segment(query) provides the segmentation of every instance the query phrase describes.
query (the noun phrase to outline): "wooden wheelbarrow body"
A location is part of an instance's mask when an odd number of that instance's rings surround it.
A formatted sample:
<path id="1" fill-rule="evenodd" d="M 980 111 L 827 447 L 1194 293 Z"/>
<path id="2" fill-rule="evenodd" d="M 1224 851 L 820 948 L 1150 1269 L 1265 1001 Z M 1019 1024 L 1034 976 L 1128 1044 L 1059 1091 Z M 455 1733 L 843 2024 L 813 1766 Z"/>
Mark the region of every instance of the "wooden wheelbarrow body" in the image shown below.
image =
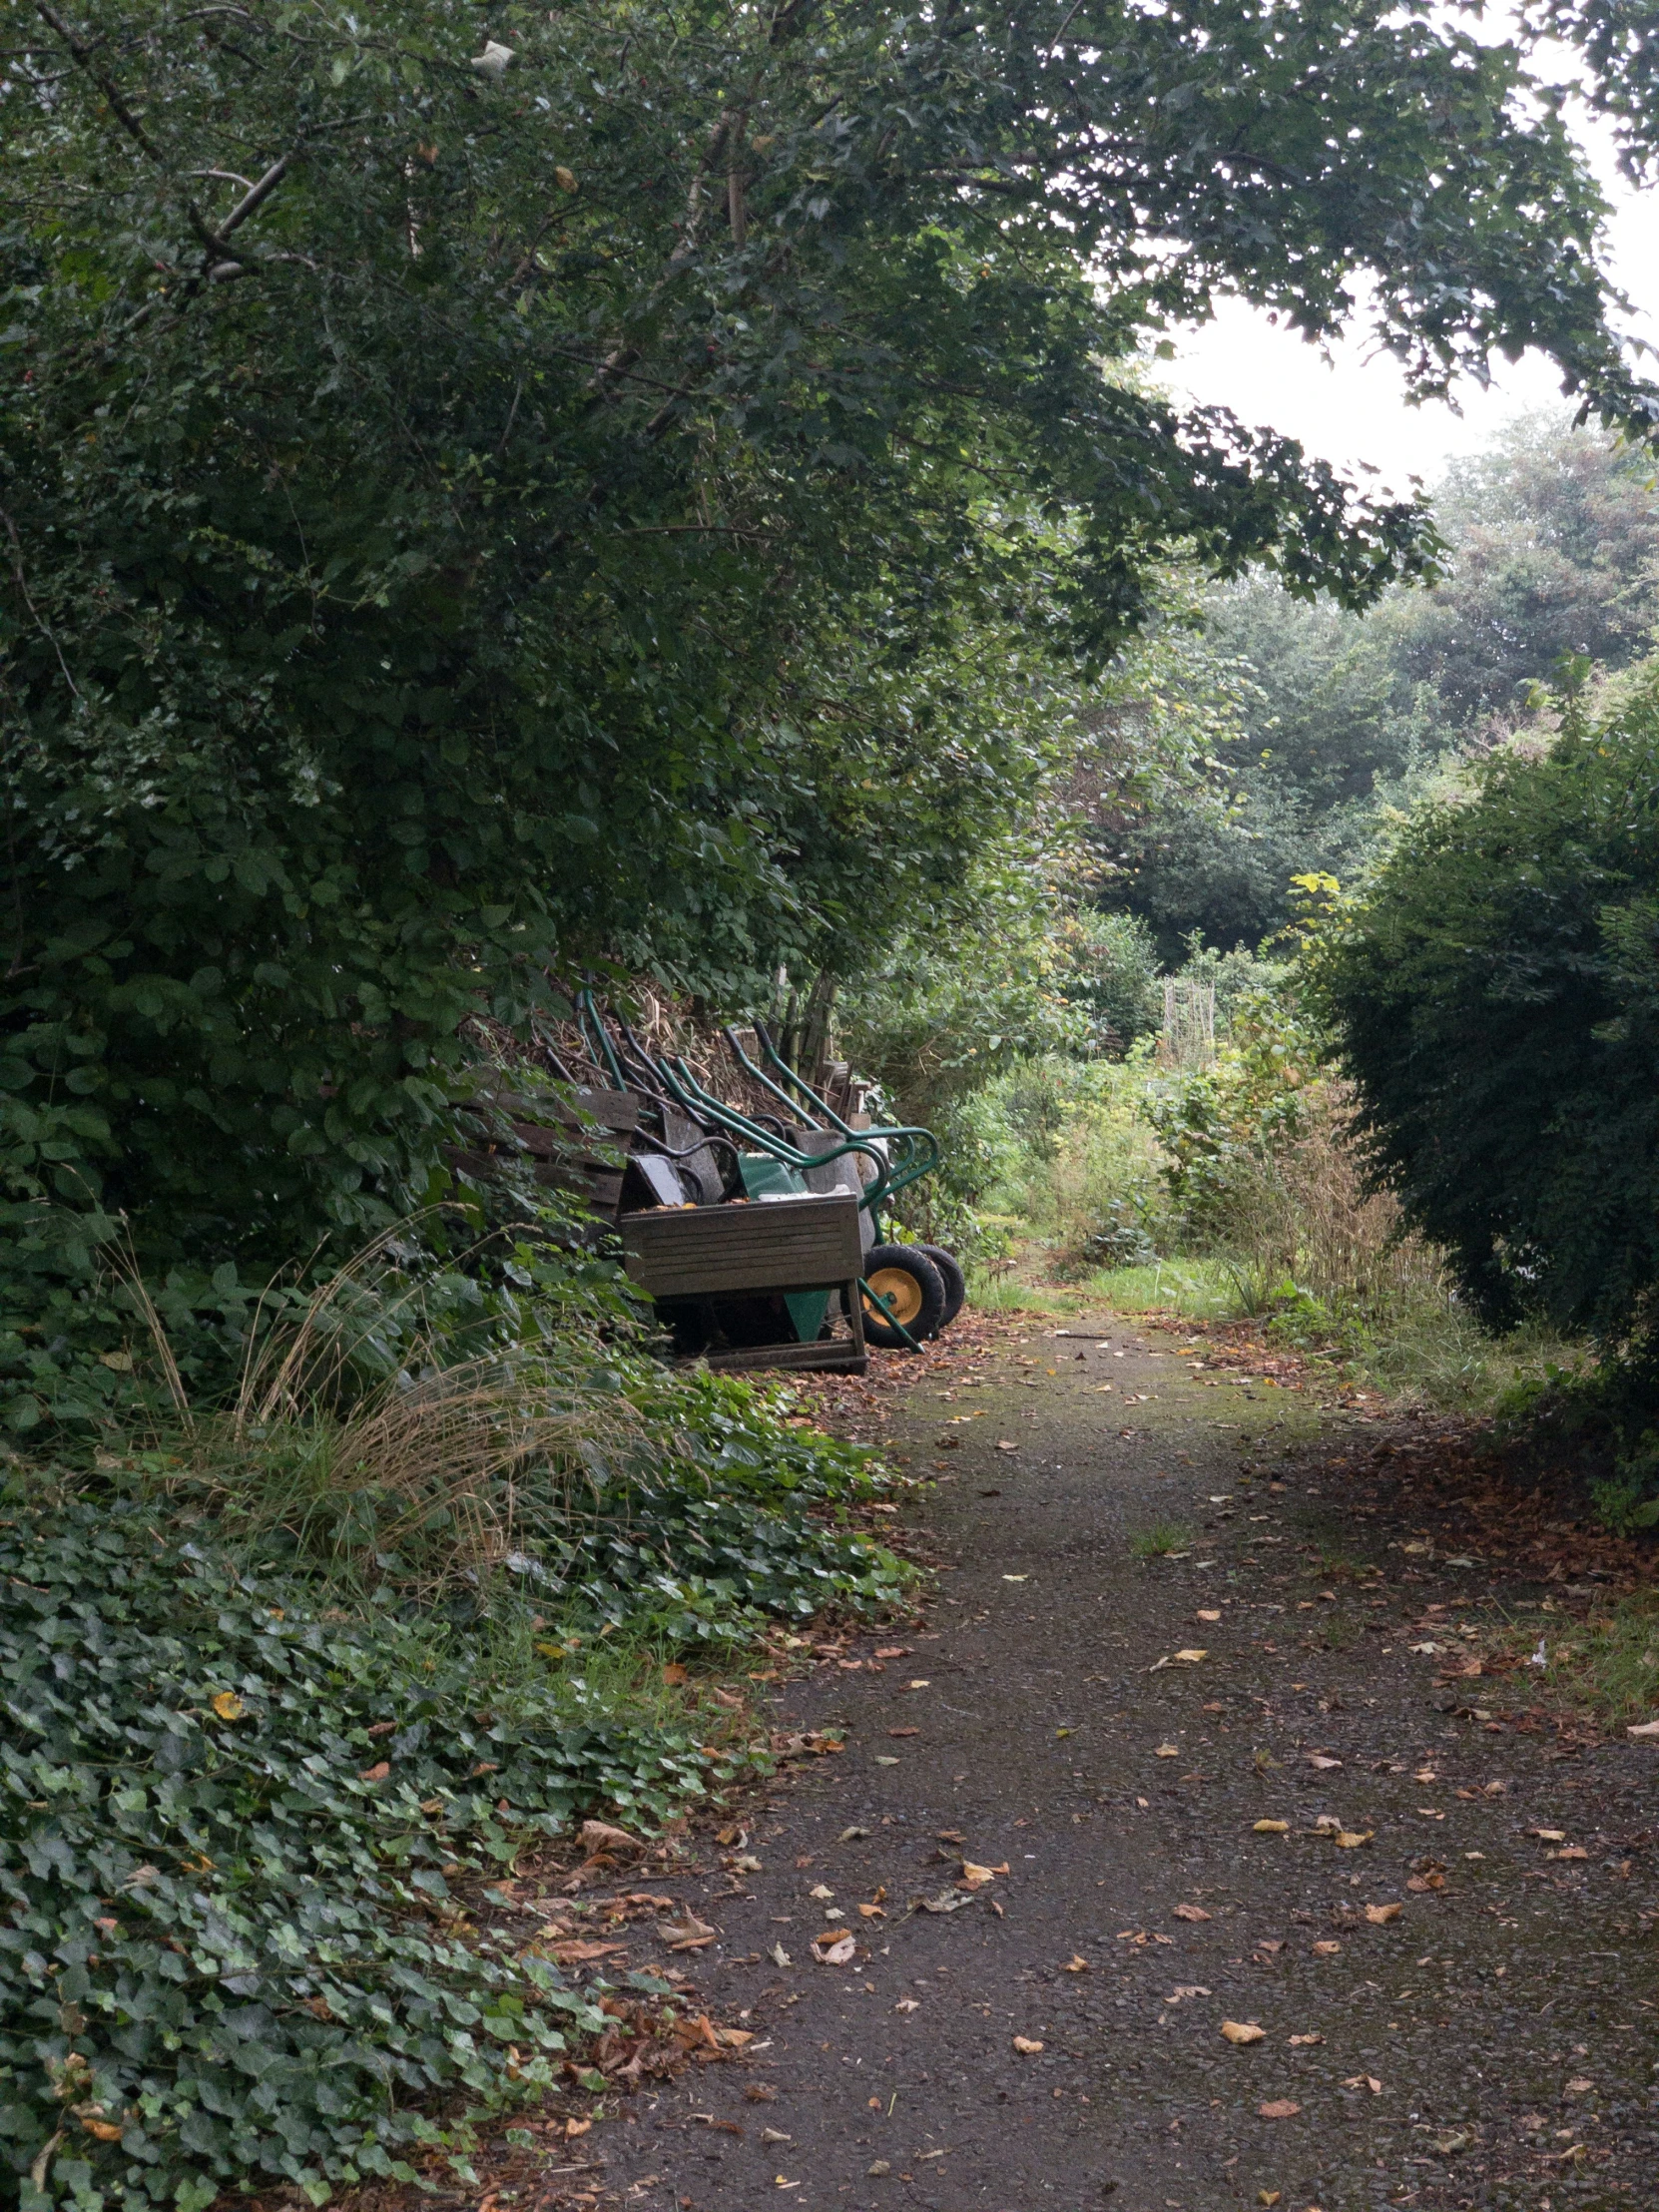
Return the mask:
<path id="1" fill-rule="evenodd" d="M 858 1203 L 852 1194 L 840 1191 L 702 1207 L 663 1208 L 627 1213 L 620 1222 L 626 1272 L 639 1288 L 669 1310 L 701 1309 L 715 1347 L 706 1354 L 710 1367 L 735 1370 L 777 1368 L 864 1373 L 867 1363 L 858 1286 L 861 1264 Z M 723 1346 L 721 1310 L 754 1312 L 758 1301 L 782 1307 L 794 1324 L 796 1341 Z M 840 1291 L 848 1331 L 845 1337 L 821 1337 L 833 1291 Z"/>

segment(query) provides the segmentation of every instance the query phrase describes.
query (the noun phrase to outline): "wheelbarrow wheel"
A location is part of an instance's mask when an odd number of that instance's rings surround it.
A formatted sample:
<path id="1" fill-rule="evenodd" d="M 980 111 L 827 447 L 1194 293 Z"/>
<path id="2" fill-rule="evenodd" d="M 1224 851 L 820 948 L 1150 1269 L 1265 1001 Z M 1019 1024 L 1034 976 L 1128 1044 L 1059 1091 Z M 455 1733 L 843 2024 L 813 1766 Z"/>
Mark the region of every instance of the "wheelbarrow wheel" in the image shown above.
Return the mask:
<path id="1" fill-rule="evenodd" d="M 955 1320 L 965 1302 L 966 1286 L 964 1271 L 954 1255 L 932 1244 L 922 1244 L 914 1248 L 929 1257 L 940 1276 L 944 1287 L 945 1301 L 939 1327 L 946 1328 Z"/>
<path id="2" fill-rule="evenodd" d="M 862 1300 L 864 1333 L 869 1341 L 883 1348 L 902 1348 L 907 1338 L 916 1344 L 935 1335 L 941 1326 L 946 1302 L 945 1284 L 938 1269 L 920 1246 L 911 1245 L 879 1245 L 864 1255 L 864 1281 L 885 1303 L 904 1333 L 866 1296 Z"/>

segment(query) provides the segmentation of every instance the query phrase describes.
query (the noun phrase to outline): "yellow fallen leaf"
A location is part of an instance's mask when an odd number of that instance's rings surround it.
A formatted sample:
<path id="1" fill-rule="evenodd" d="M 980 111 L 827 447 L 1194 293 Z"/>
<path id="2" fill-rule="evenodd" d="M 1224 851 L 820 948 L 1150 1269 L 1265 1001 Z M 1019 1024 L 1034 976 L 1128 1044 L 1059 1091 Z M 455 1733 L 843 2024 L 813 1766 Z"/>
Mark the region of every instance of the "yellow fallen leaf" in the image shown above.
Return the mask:
<path id="1" fill-rule="evenodd" d="M 960 1878 L 961 1887 L 977 1890 L 999 1875 L 1007 1876 L 1009 1870 L 1007 1863 L 995 1868 L 964 1861 Z"/>
<path id="2" fill-rule="evenodd" d="M 1370 1924 L 1378 1926 L 1387 1925 L 1399 1919 L 1402 1909 L 1398 1902 L 1382 1905 L 1367 1905 L 1365 1909 L 1365 1917 Z"/>
<path id="3" fill-rule="evenodd" d="M 1175 1758 L 1180 1756 L 1179 1748 L 1171 1743 L 1165 1743 L 1156 1748 L 1155 1756 L 1162 1758 Z"/>
<path id="4" fill-rule="evenodd" d="M 1314 1942 L 1312 1949 L 1315 1955 L 1324 1956 L 1330 1956 L 1338 1954 L 1342 1947 L 1340 1942 L 1334 1939 L 1324 1939 Z"/>
<path id="5" fill-rule="evenodd" d="M 1225 2018 L 1220 2026 L 1222 2035 L 1233 2044 L 1242 2046 L 1254 2044 L 1264 2039 L 1266 2032 L 1260 2025 L 1253 2023 L 1241 2023 Z"/>
<path id="6" fill-rule="evenodd" d="M 1358 1848 L 1370 1841 L 1375 1832 L 1356 1832 L 1339 1830 L 1336 1835 L 1335 1840 L 1339 1848 L 1349 1849 Z"/>
<path id="7" fill-rule="evenodd" d="M 1071 1959 L 1064 1963 L 1062 1970 L 1072 1973 L 1079 1973 L 1089 1970 L 1089 1962 L 1080 1955 L 1074 1953 Z"/>
<path id="8" fill-rule="evenodd" d="M 1177 1651 L 1173 1656 L 1176 1662 L 1183 1663 L 1197 1663 L 1203 1661 L 1208 1655 L 1207 1650 L 1203 1648 L 1187 1648 Z"/>
<path id="9" fill-rule="evenodd" d="M 565 2120 L 565 2135 L 567 2140 L 581 2136 L 591 2129 L 593 2122 L 591 2118 L 576 2118 L 572 2117 Z"/>
<path id="10" fill-rule="evenodd" d="M 1282 2192 L 1278 2190 L 1270 2190 L 1264 2189 L 1258 2192 L 1257 2204 L 1261 2207 L 1271 2208 L 1279 2205 L 1282 2199 Z"/>
<path id="11" fill-rule="evenodd" d="M 1223 1615 L 1219 1609 L 1199 1609 L 1195 1616 L 1198 1620 L 1208 1623 L 1217 1623 L 1221 1621 Z"/>
<path id="12" fill-rule="evenodd" d="M 1253 1832 L 1259 1834 L 1284 1835 L 1289 1833 L 1289 1823 L 1281 1820 L 1264 1819 L 1253 1824 Z"/>
<path id="13" fill-rule="evenodd" d="M 885 1917 L 883 1910 L 879 1905 L 860 1903 L 855 1907 L 860 1917 L 867 1919 Z"/>
<path id="14" fill-rule="evenodd" d="M 1015 2051 L 1023 2055 L 1033 2055 L 1041 2053 L 1045 2046 L 1041 2040 L 1033 2039 L 1016 2034 L 1012 2039 L 1012 2045 Z"/>
<path id="15" fill-rule="evenodd" d="M 1322 2032 L 1311 2032 L 1304 2034 L 1293 2034 L 1289 2039 L 1291 2047 L 1308 2047 L 1320 2044 L 1324 2040 Z"/>
<path id="16" fill-rule="evenodd" d="M 225 1691 L 215 1695 L 211 1701 L 214 1712 L 221 1720 L 232 1722 L 242 1717 L 245 1711 L 244 1703 L 235 1692 Z"/>

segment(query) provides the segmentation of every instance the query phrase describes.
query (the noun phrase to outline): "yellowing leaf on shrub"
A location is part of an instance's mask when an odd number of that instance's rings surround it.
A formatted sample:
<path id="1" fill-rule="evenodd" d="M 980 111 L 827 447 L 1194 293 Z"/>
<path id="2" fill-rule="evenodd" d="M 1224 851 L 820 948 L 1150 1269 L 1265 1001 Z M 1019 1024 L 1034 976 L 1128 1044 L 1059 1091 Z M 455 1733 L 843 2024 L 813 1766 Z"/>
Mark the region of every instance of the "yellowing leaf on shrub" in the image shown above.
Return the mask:
<path id="1" fill-rule="evenodd" d="M 224 1691 L 215 1695 L 211 1701 L 214 1712 L 222 1721 L 231 1722 L 243 1717 L 245 1706 L 239 1695 L 230 1691 Z"/>

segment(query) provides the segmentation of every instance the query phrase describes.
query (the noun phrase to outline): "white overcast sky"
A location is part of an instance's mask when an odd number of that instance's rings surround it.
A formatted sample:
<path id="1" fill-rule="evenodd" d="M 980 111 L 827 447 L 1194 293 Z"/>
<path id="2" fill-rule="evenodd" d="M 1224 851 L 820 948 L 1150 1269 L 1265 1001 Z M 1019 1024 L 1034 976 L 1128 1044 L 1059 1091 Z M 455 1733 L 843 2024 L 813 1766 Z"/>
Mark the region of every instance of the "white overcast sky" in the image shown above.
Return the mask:
<path id="1" fill-rule="evenodd" d="M 1269 322 L 1266 315 L 1238 300 L 1228 300 L 1211 323 L 1194 332 L 1173 332 L 1179 356 L 1160 373 L 1175 398 L 1228 406 L 1250 426 L 1267 425 L 1298 438 L 1308 450 L 1350 469 L 1368 461 L 1396 492 L 1405 493 L 1412 473 L 1433 484 L 1448 458 L 1486 445 L 1504 422 L 1523 411 L 1563 406 L 1557 371 L 1539 355 L 1528 354 L 1515 364 L 1496 361 L 1493 383 L 1485 388 L 1466 378 L 1456 393 L 1460 413 L 1442 404 L 1406 405 L 1399 369 L 1362 329 L 1326 353 Z M 1640 312 L 1629 326 L 1635 334 L 1659 346 L 1659 192 L 1635 192 L 1617 174 L 1605 136 L 1579 114 L 1580 136 L 1612 207 L 1610 273 Z"/>

